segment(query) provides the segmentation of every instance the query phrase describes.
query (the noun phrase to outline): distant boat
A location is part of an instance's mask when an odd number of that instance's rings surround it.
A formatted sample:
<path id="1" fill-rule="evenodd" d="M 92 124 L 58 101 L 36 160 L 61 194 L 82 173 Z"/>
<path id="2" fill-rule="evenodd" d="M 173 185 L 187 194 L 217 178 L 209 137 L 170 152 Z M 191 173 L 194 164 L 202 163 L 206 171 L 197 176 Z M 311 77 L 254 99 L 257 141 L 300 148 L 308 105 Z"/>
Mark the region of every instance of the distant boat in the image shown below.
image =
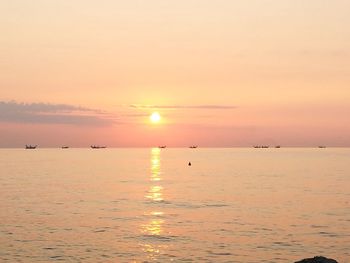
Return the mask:
<path id="1" fill-rule="evenodd" d="M 106 146 L 102 146 L 93 145 L 89 146 L 93 149 L 102 149 L 106 148 Z"/>
<path id="2" fill-rule="evenodd" d="M 269 146 L 263 145 L 259 146 L 261 145 L 252 146 L 255 148 L 269 148 Z"/>
<path id="3" fill-rule="evenodd" d="M 26 144 L 25 149 L 36 149 L 37 147 L 37 145 L 33 146 L 31 145 L 27 145 Z"/>
<path id="4" fill-rule="evenodd" d="M 275 146 L 275 148 L 282 148 L 280 147 L 282 146 L 279 145 Z"/>
<path id="5" fill-rule="evenodd" d="M 70 147 L 68 146 L 63 146 L 60 148 L 64 149 L 68 149 Z"/>
<path id="6" fill-rule="evenodd" d="M 326 148 L 326 146 L 318 146 L 318 148 Z"/>
<path id="7" fill-rule="evenodd" d="M 194 149 L 198 147 L 199 146 L 194 145 L 189 147 L 190 148 Z"/>
<path id="8" fill-rule="evenodd" d="M 163 149 L 167 147 L 164 145 L 163 146 L 159 146 L 157 147 Z"/>

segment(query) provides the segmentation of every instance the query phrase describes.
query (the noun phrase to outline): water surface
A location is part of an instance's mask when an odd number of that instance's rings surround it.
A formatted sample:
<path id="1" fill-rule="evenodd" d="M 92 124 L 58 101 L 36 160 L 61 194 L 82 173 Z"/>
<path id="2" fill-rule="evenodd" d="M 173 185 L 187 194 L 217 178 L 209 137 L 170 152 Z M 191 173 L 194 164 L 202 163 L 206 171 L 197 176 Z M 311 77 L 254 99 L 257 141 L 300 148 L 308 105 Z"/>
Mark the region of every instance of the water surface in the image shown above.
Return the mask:
<path id="1" fill-rule="evenodd" d="M 0 261 L 5 262 L 172 262 L 293 262 L 302 258 L 320 255 L 334 258 L 341 262 L 350 262 L 350 148 L 303 149 L 299 148 L 263 149 L 238 148 L 226 149 L 153 149 L 38 149 L 34 150 L 0 149 Z M 187 166 L 190 160 L 193 166 Z"/>

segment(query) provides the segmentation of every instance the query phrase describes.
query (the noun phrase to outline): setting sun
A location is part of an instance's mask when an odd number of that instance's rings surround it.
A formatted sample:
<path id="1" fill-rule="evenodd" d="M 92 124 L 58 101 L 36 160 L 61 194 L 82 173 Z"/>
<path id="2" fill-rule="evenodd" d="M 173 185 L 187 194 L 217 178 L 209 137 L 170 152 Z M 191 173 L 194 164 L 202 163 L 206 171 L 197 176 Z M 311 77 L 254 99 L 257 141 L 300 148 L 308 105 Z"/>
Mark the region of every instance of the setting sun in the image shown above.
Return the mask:
<path id="1" fill-rule="evenodd" d="M 154 112 L 150 115 L 150 119 L 152 123 L 159 123 L 161 118 L 160 114 L 158 112 Z"/>

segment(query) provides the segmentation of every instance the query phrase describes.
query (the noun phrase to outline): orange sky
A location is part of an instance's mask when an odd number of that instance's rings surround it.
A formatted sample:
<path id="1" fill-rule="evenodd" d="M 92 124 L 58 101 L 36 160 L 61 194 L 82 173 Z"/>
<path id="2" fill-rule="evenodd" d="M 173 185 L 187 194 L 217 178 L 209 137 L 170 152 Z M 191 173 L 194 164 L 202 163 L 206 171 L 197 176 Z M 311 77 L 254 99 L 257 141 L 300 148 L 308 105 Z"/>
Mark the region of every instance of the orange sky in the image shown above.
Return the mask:
<path id="1" fill-rule="evenodd" d="M 244 1 L 222 0 L 213 1 L 205 0 L 100 1 L 74 0 L 13 0 L 0 2 L 0 90 L 0 147 L 21 147 L 27 143 L 45 146 L 105 144 L 109 146 L 152 146 L 162 144 L 173 146 L 187 146 L 194 143 L 203 146 L 250 146 L 254 144 L 278 144 L 294 146 L 312 146 L 322 144 L 338 146 L 350 146 L 350 86 L 350 2 L 339 0 L 250 0 Z M 148 116 L 155 110 L 162 114 L 162 122 L 156 125 L 150 124 Z"/>

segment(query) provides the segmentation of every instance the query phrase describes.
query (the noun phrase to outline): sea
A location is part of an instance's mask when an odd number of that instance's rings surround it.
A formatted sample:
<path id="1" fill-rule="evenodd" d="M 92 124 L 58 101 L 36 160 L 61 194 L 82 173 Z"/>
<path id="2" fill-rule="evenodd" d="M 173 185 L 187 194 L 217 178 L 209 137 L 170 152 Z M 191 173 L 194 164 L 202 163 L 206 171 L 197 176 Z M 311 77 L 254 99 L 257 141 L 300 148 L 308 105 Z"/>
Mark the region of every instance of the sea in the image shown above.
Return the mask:
<path id="1" fill-rule="evenodd" d="M 335 259 L 340 263 L 350 263 L 350 148 L 285 148 L 264 149 L 244 148 L 161 148 L 51 149 L 38 148 L 34 150 L 16 149 L 0 149 L 0 262 L 124 262 L 240 262 L 244 263 L 281 262 L 293 262 L 306 258 L 321 255 Z"/>

